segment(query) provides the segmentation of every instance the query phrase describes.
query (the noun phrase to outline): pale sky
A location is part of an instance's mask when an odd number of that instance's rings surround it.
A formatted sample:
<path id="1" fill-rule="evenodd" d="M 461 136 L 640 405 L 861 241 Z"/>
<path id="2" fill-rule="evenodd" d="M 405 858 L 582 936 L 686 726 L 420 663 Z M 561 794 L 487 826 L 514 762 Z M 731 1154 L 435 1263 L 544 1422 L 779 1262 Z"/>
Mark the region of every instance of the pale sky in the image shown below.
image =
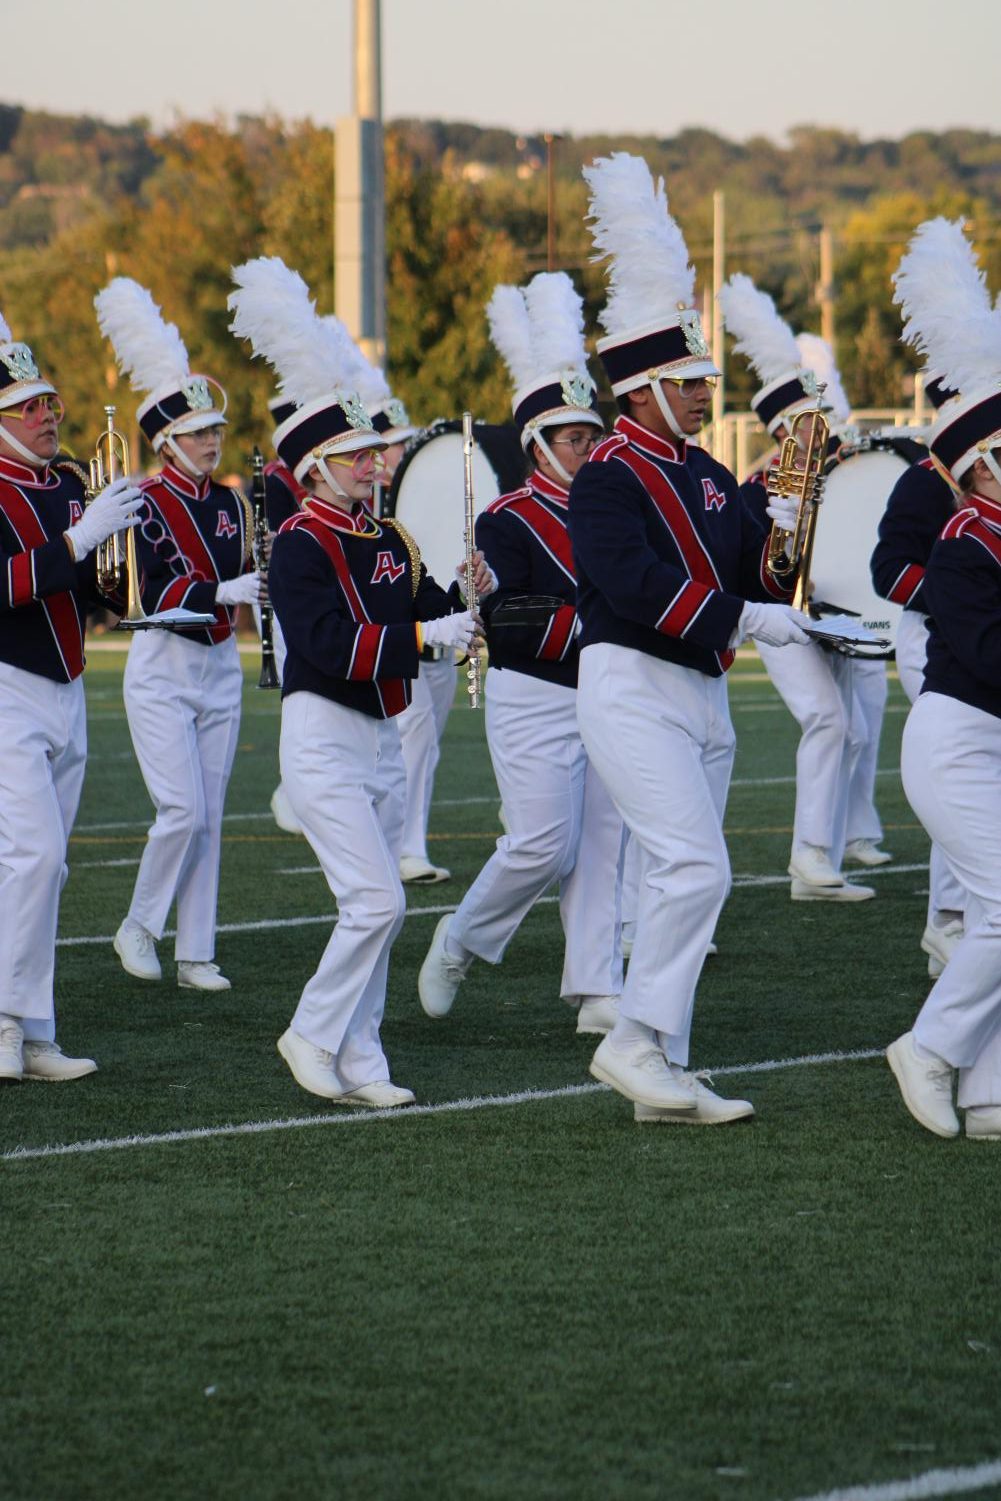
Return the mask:
<path id="1" fill-rule="evenodd" d="M 869 137 L 963 126 L 1001 131 L 1001 0 L 825 0 L 801 6 L 790 0 L 716 0 L 715 4 L 661 0 L 382 0 L 384 115 L 472 121 L 525 131 L 676 133 L 683 126 L 705 126 L 737 140 L 761 133 L 779 141 L 793 124 L 832 125 Z M 121 120 L 144 114 L 161 126 L 178 113 L 191 117 L 267 112 L 329 124 L 352 109 L 351 0 L 78 0 L 43 0 L 41 7 L 0 0 L 0 102 Z"/>

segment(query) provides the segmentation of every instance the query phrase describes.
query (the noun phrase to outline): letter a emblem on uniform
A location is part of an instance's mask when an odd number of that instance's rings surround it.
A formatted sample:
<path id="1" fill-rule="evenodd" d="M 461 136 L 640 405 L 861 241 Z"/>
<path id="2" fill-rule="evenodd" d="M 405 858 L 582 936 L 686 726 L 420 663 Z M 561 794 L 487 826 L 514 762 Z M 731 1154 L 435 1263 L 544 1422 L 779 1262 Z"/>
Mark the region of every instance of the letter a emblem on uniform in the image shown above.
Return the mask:
<path id="1" fill-rule="evenodd" d="M 722 510 L 726 503 L 726 496 L 716 486 L 713 480 L 708 478 L 702 478 L 702 485 L 704 493 L 706 511 Z"/>
<path id="2" fill-rule="evenodd" d="M 235 523 L 231 521 L 225 510 L 221 509 L 218 512 L 218 516 L 216 536 L 229 538 L 236 535 L 238 529 Z"/>
<path id="3" fill-rule="evenodd" d="M 378 553 L 376 563 L 371 582 L 376 584 L 387 578 L 392 584 L 405 572 L 405 564 L 395 562 L 392 552 L 384 550 Z"/>

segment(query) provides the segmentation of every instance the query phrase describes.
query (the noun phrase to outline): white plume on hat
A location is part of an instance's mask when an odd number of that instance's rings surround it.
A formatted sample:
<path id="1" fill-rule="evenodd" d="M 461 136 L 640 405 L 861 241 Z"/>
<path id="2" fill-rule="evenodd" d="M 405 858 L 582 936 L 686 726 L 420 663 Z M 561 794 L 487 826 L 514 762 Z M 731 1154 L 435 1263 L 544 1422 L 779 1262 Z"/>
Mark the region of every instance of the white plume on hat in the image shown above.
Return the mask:
<path id="1" fill-rule="evenodd" d="M 503 283 L 496 286 L 486 309 L 491 338 L 506 364 L 516 389 L 531 383 L 537 373 L 532 344 L 532 330 L 523 289 Z"/>
<path id="2" fill-rule="evenodd" d="M 677 320 L 678 307 L 691 308 L 694 302 L 695 276 L 681 230 L 670 213 L 662 178 L 655 184 L 644 158 L 619 151 L 596 161 L 582 170 L 590 189 L 589 212 L 597 260 L 608 259 L 609 296 L 599 320 L 609 336 L 621 335 L 659 319 Z"/>
<path id="3" fill-rule="evenodd" d="M 735 337 L 735 352 L 745 356 L 756 372 L 764 387 L 802 367 L 803 357 L 791 328 L 779 313 L 771 296 L 757 288 L 751 278 L 738 272 L 720 289 L 719 300 L 726 326 Z"/>
<path id="4" fill-rule="evenodd" d="M 823 403 L 831 409 L 835 423 L 846 424 L 851 416 L 851 406 L 842 383 L 833 348 L 827 340 L 815 334 L 804 332 L 796 336 L 795 342 L 798 348 L 801 366 L 814 373 L 819 383 L 824 384 Z"/>
<path id="5" fill-rule="evenodd" d="M 13 337 L 10 328 L 2 314 L 0 314 L 0 343 L 9 343 L 13 341 Z"/>
<path id="6" fill-rule="evenodd" d="M 277 374 L 280 393 L 299 407 L 340 390 L 355 392 L 357 384 L 358 352 L 344 325 L 337 319 L 320 318 L 303 278 L 277 257 L 257 257 L 231 270 L 237 289 L 228 296 L 227 305 L 233 315 L 230 330 L 251 343 L 253 356 L 264 358 Z"/>
<path id="7" fill-rule="evenodd" d="M 133 390 L 146 393 L 179 386 L 189 378 L 189 359 L 187 350 L 175 325 L 166 322 L 148 290 L 130 278 L 116 277 L 94 297 L 101 333 L 111 342 L 123 373 L 129 376 Z"/>
<path id="8" fill-rule="evenodd" d="M 507 364 L 515 389 L 521 390 L 547 376 L 557 376 L 565 372 L 587 373 L 587 358 L 584 338 L 583 305 L 570 277 L 564 272 L 536 274 L 523 289 L 503 284 L 496 287 L 487 307 L 487 314 L 492 340 Z"/>
<path id="9" fill-rule="evenodd" d="M 952 221 L 940 217 L 924 222 L 914 234 L 894 276 L 895 298 L 905 319 L 902 339 L 924 357 L 926 364 L 950 386 L 966 395 L 1001 384 L 1001 310 L 992 307 L 986 281 L 960 220 Z"/>

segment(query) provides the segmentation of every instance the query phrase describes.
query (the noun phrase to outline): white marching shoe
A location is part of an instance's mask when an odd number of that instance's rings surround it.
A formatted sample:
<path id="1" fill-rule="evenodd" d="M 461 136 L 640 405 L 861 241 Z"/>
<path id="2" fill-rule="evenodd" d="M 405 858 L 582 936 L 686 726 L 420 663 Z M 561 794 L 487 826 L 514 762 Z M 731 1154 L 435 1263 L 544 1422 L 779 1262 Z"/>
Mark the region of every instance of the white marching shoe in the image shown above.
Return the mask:
<path id="1" fill-rule="evenodd" d="M 388 1080 L 374 1082 L 345 1093 L 340 1097 L 340 1102 L 347 1105 L 362 1106 L 382 1109 L 402 1107 L 416 1103 L 414 1092 L 408 1089 L 394 1084 Z"/>
<path id="2" fill-rule="evenodd" d="M 128 917 L 120 925 L 113 941 L 113 946 L 126 972 L 134 977 L 152 981 L 160 981 L 162 974 L 161 967 L 156 952 L 155 940 L 152 934 L 139 923 Z"/>
<path id="3" fill-rule="evenodd" d="M 875 841 L 863 837 L 849 841 L 846 845 L 844 855 L 845 861 L 872 868 L 882 866 L 891 862 L 893 858 L 892 854 L 880 848 Z"/>
<path id="4" fill-rule="evenodd" d="M 791 877 L 791 897 L 793 901 L 813 901 L 856 902 L 868 900 L 876 896 L 873 888 L 853 885 L 845 880 L 833 866 L 826 851 L 819 846 L 802 845 L 793 850 L 787 870 Z"/>
<path id="5" fill-rule="evenodd" d="M 677 1123 L 699 1125 L 715 1125 L 753 1118 L 755 1113 L 752 1102 L 739 1099 L 725 1099 L 715 1093 L 702 1081 L 710 1075 L 695 1073 L 688 1073 L 672 1068 L 672 1072 L 691 1082 L 695 1098 L 695 1109 L 682 1111 L 652 1107 L 639 1103 L 634 1105 L 634 1120 L 640 1122 Z"/>
<path id="6" fill-rule="evenodd" d="M 1001 1106 L 995 1105 L 969 1107 L 965 1113 L 965 1131 L 968 1138 L 984 1140 L 1001 1140 Z"/>
<path id="7" fill-rule="evenodd" d="M 179 987 L 212 992 L 219 992 L 231 989 L 231 981 L 221 973 L 219 966 L 215 963 L 199 961 L 177 961 L 177 978 Z"/>
<path id="8" fill-rule="evenodd" d="M 283 783 L 279 783 L 272 795 L 270 801 L 270 807 L 275 823 L 282 831 L 290 834 L 299 835 L 303 834 L 303 828 L 293 809 Z"/>
<path id="9" fill-rule="evenodd" d="M 307 1091 L 323 1098 L 340 1100 L 344 1095 L 334 1070 L 334 1054 L 302 1038 L 289 1027 L 276 1042 L 277 1050 L 288 1066 L 297 1083 Z"/>
<path id="10" fill-rule="evenodd" d="M 893 1042 L 886 1050 L 887 1060 L 897 1080 L 905 1104 L 914 1118 L 928 1130 L 941 1137 L 952 1138 L 959 1134 L 960 1126 L 952 1101 L 953 1068 L 938 1057 L 921 1057 L 915 1052 L 914 1032 L 907 1032 Z"/>
<path id="11" fill-rule="evenodd" d="M 451 879 L 451 873 L 448 869 L 431 864 L 427 859 L 415 856 L 401 856 L 399 862 L 399 871 L 400 879 L 403 884 L 434 884 Z"/>
<path id="12" fill-rule="evenodd" d="M 964 932 L 964 923 L 962 917 L 954 917 L 942 926 L 929 922 L 924 930 L 920 943 L 921 950 L 928 956 L 928 976 L 936 980 L 943 972 Z"/>
<path id="13" fill-rule="evenodd" d="M 437 1019 L 446 1016 L 451 1009 L 457 992 L 468 971 L 471 960 L 458 960 L 446 951 L 446 940 L 451 913 L 447 914 L 438 921 L 431 945 L 419 972 L 418 989 L 421 1006 L 428 1016 Z"/>
<path id="14" fill-rule="evenodd" d="M 66 1056 L 55 1042 L 23 1041 L 23 1078 L 56 1082 L 76 1080 L 96 1072 L 98 1066 L 94 1060 L 87 1058 L 73 1058 Z"/>
<path id="15" fill-rule="evenodd" d="M 675 1075 L 662 1052 L 654 1043 L 641 1042 L 624 1051 L 614 1048 L 609 1037 L 605 1037 L 592 1058 L 588 1069 L 593 1076 L 633 1101 L 651 1107 L 672 1109 L 677 1111 L 694 1110 L 696 1105 L 695 1094 L 689 1079 Z"/>
<path id="16" fill-rule="evenodd" d="M 19 1021 L 10 1015 L 0 1013 L 0 1080 L 21 1080 L 24 1072 L 23 1047 L 23 1030 Z"/>
<path id="17" fill-rule="evenodd" d="M 604 1035 L 611 1031 L 618 1017 L 618 996 L 589 996 L 580 997 L 577 1013 L 576 1035 Z"/>

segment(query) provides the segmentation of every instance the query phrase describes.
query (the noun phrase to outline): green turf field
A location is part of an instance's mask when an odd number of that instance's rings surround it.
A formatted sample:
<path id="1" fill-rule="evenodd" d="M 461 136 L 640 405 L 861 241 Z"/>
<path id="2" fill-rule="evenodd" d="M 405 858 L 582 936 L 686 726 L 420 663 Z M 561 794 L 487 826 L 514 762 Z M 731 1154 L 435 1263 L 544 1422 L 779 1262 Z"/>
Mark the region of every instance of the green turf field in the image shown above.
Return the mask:
<path id="1" fill-rule="evenodd" d="M 558 997 L 562 947 L 556 906 L 544 902 L 528 917 L 500 969 L 476 966 L 449 1019 L 431 1023 L 416 1002 L 416 975 L 439 908 L 456 902 L 497 837 L 497 804 L 479 715 L 459 706 L 449 722 L 432 818 L 433 858 L 454 871 L 451 883 L 415 893 L 392 963 L 385 1039 L 395 1078 L 431 1106 L 466 1100 L 475 1106 L 375 1119 L 330 1108 L 297 1087 L 273 1047 L 330 933 L 331 901 L 305 841 L 279 833 L 266 812 L 275 777 L 279 695 L 259 692 L 250 658 L 241 741 L 227 804 L 217 956 L 235 988 L 218 999 L 174 987 L 171 943 L 160 944 L 166 980 L 155 987 L 125 977 L 109 943 L 127 905 L 149 813 L 121 706 L 121 657 L 93 653 L 88 670 L 91 758 L 63 902 L 57 980 L 61 1044 L 99 1059 L 100 1073 L 76 1084 L 0 1089 L 0 1151 L 267 1122 L 287 1127 L 0 1162 L 0 1496 L 6 1501 L 127 1498 L 552 1497 L 778 1501 L 1001 1460 L 1001 1146 L 935 1139 L 911 1121 L 879 1056 L 740 1071 L 742 1065 L 876 1051 L 907 1027 L 928 985 L 921 952 L 927 846 L 896 777 L 905 700 L 893 679 L 878 794 L 895 865 L 873 877 L 878 899 L 859 908 L 791 904 L 784 879 L 792 816 L 794 727 L 752 654 L 730 674 L 739 752 L 727 820 L 735 884 L 699 994 L 694 1063 L 720 1068 L 717 1087 L 755 1100 L 754 1124 L 711 1130 L 635 1126 L 626 1101 L 589 1085 L 589 1052 Z"/>

